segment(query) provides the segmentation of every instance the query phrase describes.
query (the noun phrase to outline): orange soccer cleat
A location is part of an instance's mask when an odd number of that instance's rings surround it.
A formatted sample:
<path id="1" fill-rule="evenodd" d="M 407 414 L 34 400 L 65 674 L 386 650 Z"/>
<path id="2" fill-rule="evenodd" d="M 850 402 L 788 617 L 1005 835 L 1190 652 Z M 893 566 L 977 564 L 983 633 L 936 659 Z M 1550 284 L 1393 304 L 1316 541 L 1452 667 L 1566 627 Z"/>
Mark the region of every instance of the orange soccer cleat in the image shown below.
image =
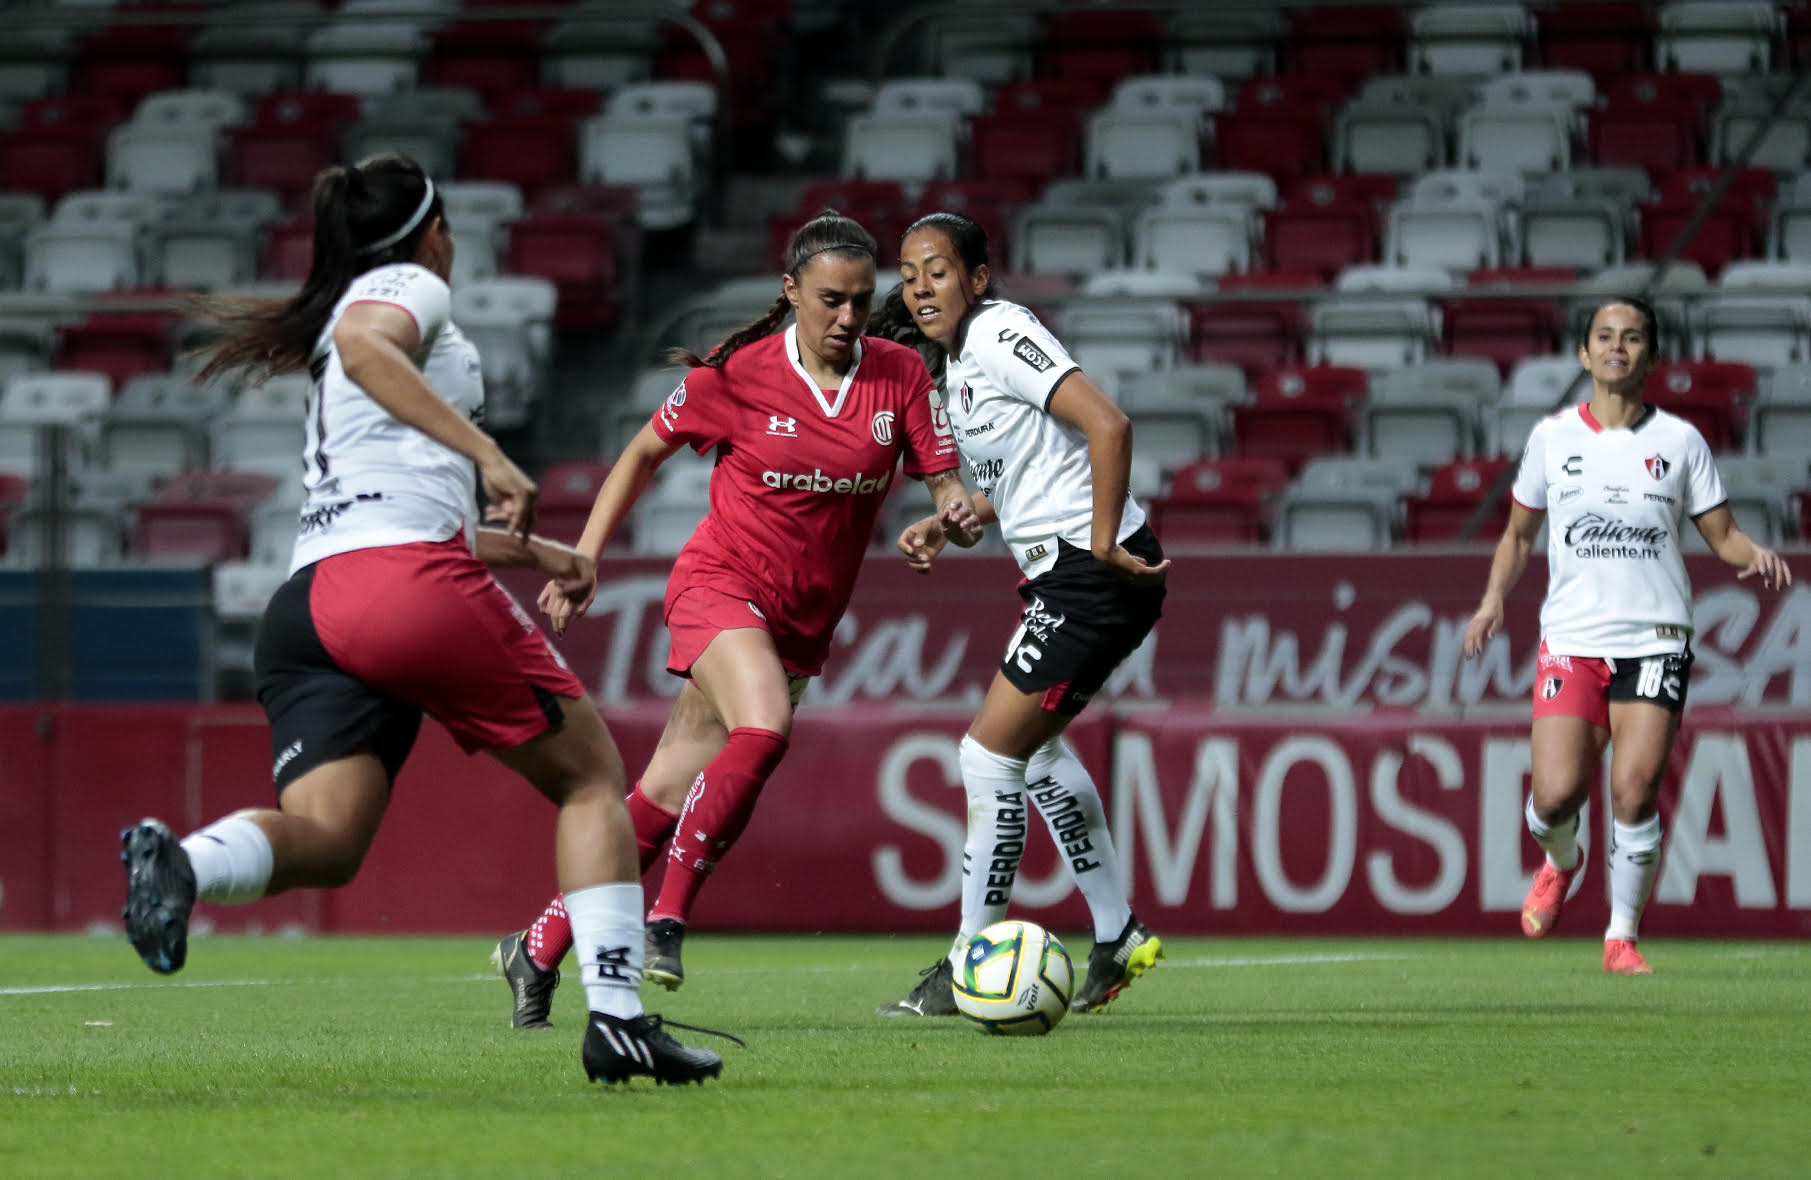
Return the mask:
<path id="1" fill-rule="evenodd" d="M 1626 975 L 1652 975 L 1652 970 L 1638 950 L 1634 939 L 1607 939 L 1604 944 L 1603 969 L 1606 973 Z"/>
<path id="2" fill-rule="evenodd" d="M 1573 880 L 1584 865 L 1584 857 L 1581 849 L 1578 863 L 1570 870 L 1558 870 L 1544 860 L 1524 901 L 1521 917 L 1522 930 L 1529 938 L 1540 938 L 1551 932 L 1558 920 Z"/>

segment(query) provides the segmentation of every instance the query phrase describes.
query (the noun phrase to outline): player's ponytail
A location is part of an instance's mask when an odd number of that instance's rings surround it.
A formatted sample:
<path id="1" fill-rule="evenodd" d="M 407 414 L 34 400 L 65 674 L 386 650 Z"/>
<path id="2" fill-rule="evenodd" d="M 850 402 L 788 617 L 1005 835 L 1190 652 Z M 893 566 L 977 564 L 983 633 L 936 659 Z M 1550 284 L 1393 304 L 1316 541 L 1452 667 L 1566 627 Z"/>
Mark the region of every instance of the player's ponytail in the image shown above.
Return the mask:
<path id="1" fill-rule="evenodd" d="M 305 368 L 335 305 L 358 275 L 380 266 L 414 259 L 426 230 L 442 215 L 442 199 L 418 163 L 393 152 L 371 156 L 352 166 L 331 166 L 317 174 L 313 191 L 314 223 L 312 264 L 300 290 L 288 300 L 198 299 L 198 314 L 223 325 L 223 335 L 200 351 L 208 358 L 195 379 L 201 382 L 228 370 L 242 370 L 253 382 L 277 373 Z"/>
<path id="2" fill-rule="evenodd" d="M 797 280 L 804 266 L 818 254 L 828 253 L 836 256 L 874 261 L 880 252 L 877 241 L 863 226 L 827 207 L 795 231 L 788 242 L 785 259 L 787 273 Z M 737 349 L 778 331 L 792 310 L 790 301 L 782 292 L 764 315 L 731 333 L 704 358 L 685 348 L 670 349 L 666 358 L 670 364 L 688 367 L 721 367 Z"/>

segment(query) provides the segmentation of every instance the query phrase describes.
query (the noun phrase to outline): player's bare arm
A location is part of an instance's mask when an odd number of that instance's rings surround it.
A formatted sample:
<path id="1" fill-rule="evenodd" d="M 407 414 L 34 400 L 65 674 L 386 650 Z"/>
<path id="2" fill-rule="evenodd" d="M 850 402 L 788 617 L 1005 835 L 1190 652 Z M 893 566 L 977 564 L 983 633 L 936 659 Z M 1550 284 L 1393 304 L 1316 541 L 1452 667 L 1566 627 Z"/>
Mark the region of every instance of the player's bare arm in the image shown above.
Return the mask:
<path id="1" fill-rule="evenodd" d="M 1545 514 L 1512 501 L 1509 521 L 1494 553 L 1486 588 L 1476 612 L 1467 625 L 1464 638 L 1463 653 L 1467 659 L 1476 656 L 1501 627 L 1505 598 L 1524 570 Z"/>
<path id="2" fill-rule="evenodd" d="M 1110 567 L 1120 579 L 1136 584 L 1161 582 L 1171 563 L 1168 558 L 1153 567 L 1117 543 L 1129 487 L 1132 446 L 1131 420 L 1079 369 L 1065 376 L 1050 397 L 1049 412 L 1060 421 L 1083 432 L 1087 440 L 1092 480 L 1093 504 L 1091 546 L 1094 557 Z"/>
<path id="3" fill-rule="evenodd" d="M 595 563 L 626 515 L 652 480 L 659 466 L 676 452 L 680 444 L 667 442 L 645 424 L 620 455 L 598 492 L 586 524 L 575 546 L 578 553 Z M 571 618 L 585 614 L 596 592 L 595 564 L 589 586 L 575 596 L 576 583 L 565 585 L 555 576 L 542 590 L 537 602 L 558 635 L 563 633 Z"/>
<path id="4" fill-rule="evenodd" d="M 480 528 L 476 534 L 476 554 L 485 564 L 494 568 L 533 568 L 549 576 L 549 587 L 556 587 L 568 601 L 588 600 L 596 587 L 596 563 L 592 558 L 571 546 L 536 535 L 523 539 L 517 534 L 498 529 Z"/>
<path id="5" fill-rule="evenodd" d="M 1768 589 L 1777 591 L 1791 584 L 1790 568 L 1775 551 L 1757 543 L 1737 526 L 1730 510 L 1725 502 L 1694 518 L 1694 523 L 1713 553 L 1727 564 L 1738 570 L 1738 580 L 1757 576 Z"/>
<path id="6" fill-rule="evenodd" d="M 334 343 L 347 376 L 394 418 L 474 461 L 488 499 L 487 518 L 526 538 L 531 527 L 539 487 L 503 453 L 496 442 L 434 392 L 412 361 L 412 354 L 420 345 L 420 333 L 413 315 L 401 306 L 373 301 L 348 306 L 334 329 Z"/>

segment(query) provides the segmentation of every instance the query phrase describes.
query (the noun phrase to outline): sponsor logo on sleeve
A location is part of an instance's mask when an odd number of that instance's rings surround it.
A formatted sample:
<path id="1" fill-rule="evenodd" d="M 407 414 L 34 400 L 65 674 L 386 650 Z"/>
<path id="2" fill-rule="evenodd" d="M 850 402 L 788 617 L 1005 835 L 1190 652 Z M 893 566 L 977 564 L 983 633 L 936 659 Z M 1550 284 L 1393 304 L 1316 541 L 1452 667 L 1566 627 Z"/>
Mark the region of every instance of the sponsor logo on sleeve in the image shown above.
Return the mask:
<path id="1" fill-rule="evenodd" d="M 1046 354 L 1031 339 L 1021 337 L 1013 348 L 1013 355 L 1041 374 L 1054 367 L 1054 361 Z"/>
<path id="2" fill-rule="evenodd" d="M 686 402 L 686 388 L 683 381 L 664 401 L 660 411 L 660 417 L 669 428 L 676 428 L 678 423 L 678 411 Z"/>

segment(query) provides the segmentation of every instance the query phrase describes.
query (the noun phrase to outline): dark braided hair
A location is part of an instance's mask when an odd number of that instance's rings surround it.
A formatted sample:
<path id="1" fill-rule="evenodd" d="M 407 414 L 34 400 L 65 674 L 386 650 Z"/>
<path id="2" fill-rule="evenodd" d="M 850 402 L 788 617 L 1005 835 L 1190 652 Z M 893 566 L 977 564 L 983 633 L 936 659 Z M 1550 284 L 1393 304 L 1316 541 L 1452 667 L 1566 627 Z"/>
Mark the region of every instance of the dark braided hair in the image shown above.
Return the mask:
<path id="1" fill-rule="evenodd" d="M 804 266 L 819 253 L 827 253 L 846 258 L 876 260 L 880 251 L 876 240 L 860 223 L 826 207 L 795 231 L 788 242 L 785 259 L 787 273 L 797 281 Z M 731 333 L 704 358 L 683 347 L 672 348 L 666 355 L 668 363 L 692 368 L 707 367 L 721 368 L 735 351 L 778 330 L 793 307 L 783 290 L 768 311 L 756 320 Z"/>
<path id="2" fill-rule="evenodd" d="M 904 301 L 903 286 L 900 282 L 889 291 L 869 321 L 867 334 L 892 340 L 916 349 L 939 386 L 943 385 L 947 359 L 944 349 L 926 336 Z M 938 211 L 924 215 L 907 227 L 902 240 L 921 230 L 937 230 L 947 237 L 964 269 L 971 273 L 990 262 L 989 243 L 985 229 L 976 221 L 958 212 Z M 998 296 L 997 286 L 990 270 L 989 280 L 980 297 L 984 301 Z"/>
<path id="3" fill-rule="evenodd" d="M 229 370 L 244 370 L 250 381 L 305 368 L 335 305 L 358 275 L 383 265 L 414 260 L 423 234 L 443 213 L 443 200 L 436 191 L 428 201 L 431 183 L 418 162 L 397 153 L 381 153 L 349 166 L 331 166 L 316 175 L 313 192 L 315 219 L 311 268 L 299 292 L 289 299 L 200 298 L 194 305 L 198 315 L 223 325 L 224 335 L 199 350 L 207 359 L 195 380 L 204 381 Z"/>

